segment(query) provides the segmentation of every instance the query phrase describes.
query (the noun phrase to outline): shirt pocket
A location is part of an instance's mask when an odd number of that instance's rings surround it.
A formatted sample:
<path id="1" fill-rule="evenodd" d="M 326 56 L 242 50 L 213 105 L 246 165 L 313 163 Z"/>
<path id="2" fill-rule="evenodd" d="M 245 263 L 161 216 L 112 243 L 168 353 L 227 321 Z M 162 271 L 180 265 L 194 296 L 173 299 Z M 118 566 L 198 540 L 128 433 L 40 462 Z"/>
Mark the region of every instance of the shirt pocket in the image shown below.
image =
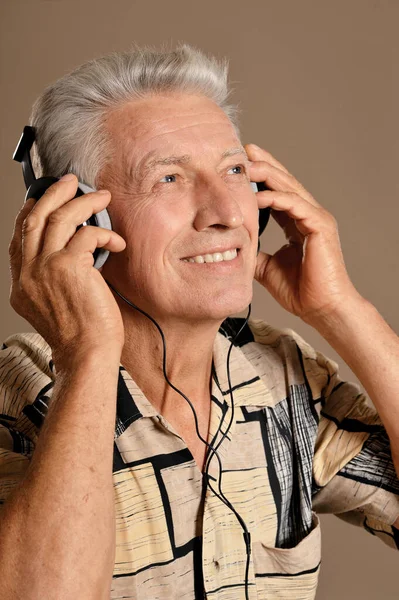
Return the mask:
<path id="1" fill-rule="evenodd" d="M 312 512 L 312 530 L 294 547 L 285 549 L 270 547 L 259 541 L 252 543 L 254 570 L 258 595 L 258 600 L 269 598 L 304 600 L 310 600 L 315 597 L 321 560 L 321 529 L 319 519 L 315 512 Z"/>

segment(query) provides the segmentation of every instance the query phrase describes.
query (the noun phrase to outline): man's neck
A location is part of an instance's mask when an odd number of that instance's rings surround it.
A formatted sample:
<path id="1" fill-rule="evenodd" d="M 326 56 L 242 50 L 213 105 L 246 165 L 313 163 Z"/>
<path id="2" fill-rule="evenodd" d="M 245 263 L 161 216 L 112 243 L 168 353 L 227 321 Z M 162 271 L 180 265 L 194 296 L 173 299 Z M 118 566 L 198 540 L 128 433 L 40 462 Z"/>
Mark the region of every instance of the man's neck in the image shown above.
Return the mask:
<path id="1" fill-rule="evenodd" d="M 203 403 L 209 402 L 214 340 L 218 329 L 218 324 L 204 324 L 176 323 L 169 321 L 159 324 L 164 334 L 166 345 L 166 373 L 170 382 L 187 396 L 194 406 L 200 408 Z M 185 410 L 187 402 L 169 386 L 164 377 L 163 368 L 163 345 L 161 336 L 155 325 L 138 312 L 132 313 L 133 309 L 124 310 L 121 306 L 125 329 L 125 343 L 121 358 L 121 363 L 158 412 L 165 414 L 172 410 L 180 409 Z"/>

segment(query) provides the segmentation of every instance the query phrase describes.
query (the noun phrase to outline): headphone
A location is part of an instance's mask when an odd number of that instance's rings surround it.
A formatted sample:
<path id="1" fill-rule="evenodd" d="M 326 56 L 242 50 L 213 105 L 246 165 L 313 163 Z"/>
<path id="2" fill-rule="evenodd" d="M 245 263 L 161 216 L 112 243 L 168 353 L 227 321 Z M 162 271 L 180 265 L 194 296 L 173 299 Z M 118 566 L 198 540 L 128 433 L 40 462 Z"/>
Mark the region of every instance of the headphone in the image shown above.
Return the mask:
<path id="1" fill-rule="evenodd" d="M 234 419 L 234 404 L 229 365 L 231 351 L 234 343 L 247 323 L 251 312 L 251 304 L 243 324 L 231 341 L 227 356 L 226 368 L 228 377 L 229 390 L 231 401 L 231 414 L 230 421 L 220 440 L 215 447 L 204 439 L 199 432 L 197 415 L 191 401 L 169 380 L 166 370 L 166 342 L 162 329 L 150 315 L 131 302 L 116 290 L 109 282 L 105 280 L 109 287 L 129 305 L 149 319 L 153 323 L 160 333 L 163 345 L 163 375 L 168 385 L 188 402 L 193 413 L 197 436 L 208 448 L 204 476 L 207 485 L 212 491 L 235 515 L 243 530 L 243 534 L 247 555 L 245 575 L 245 590 L 246 600 L 249 600 L 248 591 L 248 577 L 250 560 L 251 544 L 250 534 L 245 523 L 242 518 L 222 492 L 221 487 L 223 469 L 217 450 L 229 432 Z M 37 179 L 34 173 L 31 161 L 30 151 L 35 140 L 35 128 L 26 125 L 13 155 L 13 159 L 21 163 L 26 190 L 25 202 L 33 196 L 37 201 L 50 186 L 59 180 L 59 178 L 48 176 Z M 98 213 L 94 214 L 82 224 L 77 227 L 76 231 L 85 225 L 98 226 L 106 229 L 113 230 L 108 210 L 104 209 Z M 217 458 L 219 465 L 218 494 L 211 484 L 208 472 L 213 455 Z M 105 262 L 109 255 L 109 251 L 98 247 L 93 254 L 95 268 L 99 269 Z M 270 208 L 259 209 L 259 222 L 258 237 L 262 234 L 269 220 L 270 214 Z M 84 183 L 78 182 L 78 187 L 74 198 L 96 190 Z M 264 182 L 250 182 L 254 192 L 268 190 Z M 224 419 L 228 411 L 224 411 L 214 438 L 216 440 L 221 431 Z M 258 254 L 261 242 L 258 238 Z"/>

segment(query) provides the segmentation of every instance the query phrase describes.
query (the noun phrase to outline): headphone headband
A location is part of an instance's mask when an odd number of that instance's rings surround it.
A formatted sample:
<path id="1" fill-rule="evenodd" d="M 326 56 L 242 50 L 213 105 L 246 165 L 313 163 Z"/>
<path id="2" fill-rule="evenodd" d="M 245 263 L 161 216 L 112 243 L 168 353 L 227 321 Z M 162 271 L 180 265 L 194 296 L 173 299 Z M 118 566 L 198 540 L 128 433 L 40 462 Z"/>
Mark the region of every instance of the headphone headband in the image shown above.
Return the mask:
<path id="1" fill-rule="evenodd" d="M 15 151 L 12 158 L 22 164 L 23 175 L 26 188 L 27 190 L 36 180 L 31 161 L 30 151 L 35 140 L 35 129 L 30 126 L 25 126 Z"/>

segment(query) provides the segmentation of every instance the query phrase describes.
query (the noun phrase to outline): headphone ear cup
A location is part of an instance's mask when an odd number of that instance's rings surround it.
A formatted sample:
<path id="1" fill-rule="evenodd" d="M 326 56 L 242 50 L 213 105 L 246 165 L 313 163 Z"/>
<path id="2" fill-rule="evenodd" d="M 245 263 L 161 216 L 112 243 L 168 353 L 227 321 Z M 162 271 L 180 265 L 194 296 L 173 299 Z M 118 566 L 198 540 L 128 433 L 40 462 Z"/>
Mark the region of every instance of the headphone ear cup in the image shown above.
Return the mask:
<path id="1" fill-rule="evenodd" d="M 59 180 L 57 179 L 59 178 L 47 176 L 49 177 L 42 177 L 34 181 L 29 187 L 26 193 L 25 198 L 25 202 L 30 198 L 35 198 L 35 200 L 39 200 L 49 187 Z"/>
<path id="2" fill-rule="evenodd" d="M 86 225 L 101 227 L 108 230 L 112 231 L 112 225 L 110 217 L 108 212 L 105 208 L 99 212 L 93 215 L 86 221 L 81 225 L 78 226 L 77 230 Z M 93 254 L 94 262 L 93 266 L 97 269 L 103 266 L 106 261 L 108 257 L 110 252 L 102 248 L 96 248 Z"/>
<path id="3" fill-rule="evenodd" d="M 263 232 L 266 227 L 270 217 L 270 208 L 268 207 L 259 210 L 259 228 L 258 235 L 260 236 Z"/>
<path id="4" fill-rule="evenodd" d="M 94 214 L 82 224 L 77 227 L 77 230 L 83 226 L 87 226 L 87 225 L 100 227 L 112 231 L 112 223 L 108 211 L 104 209 L 99 212 Z M 94 266 L 97 270 L 104 265 L 110 253 L 109 251 L 102 248 L 96 248 L 93 254 L 94 262 Z M 79 181 L 77 192 L 75 197 L 88 193 L 97 191 L 86 184 Z"/>
<path id="5" fill-rule="evenodd" d="M 59 180 L 59 178 L 47 176 L 39 178 L 32 183 L 26 193 L 25 202 L 30 198 L 40 199 L 49 187 Z M 86 221 L 77 227 L 76 231 L 82 227 L 88 225 L 101 227 L 112 231 L 112 226 L 110 216 L 106 209 L 104 209 L 98 213 L 94 214 Z M 93 254 L 94 262 L 94 267 L 98 269 L 103 266 L 109 255 L 109 251 L 102 248 L 96 248 Z M 88 193 L 96 191 L 86 184 L 79 182 L 75 198 Z"/>
<path id="6" fill-rule="evenodd" d="M 265 207 L 267 208 L 259 209 L 258 214 L 258 237 L 262 234 L 268 223 L 270 215 L 270 207 Z M 250 182 L 254 192 L 264 191 L 269 189 L 264 182 Z M 258 239 L 258 254 L 260 247 L 260 242 Z"/>

